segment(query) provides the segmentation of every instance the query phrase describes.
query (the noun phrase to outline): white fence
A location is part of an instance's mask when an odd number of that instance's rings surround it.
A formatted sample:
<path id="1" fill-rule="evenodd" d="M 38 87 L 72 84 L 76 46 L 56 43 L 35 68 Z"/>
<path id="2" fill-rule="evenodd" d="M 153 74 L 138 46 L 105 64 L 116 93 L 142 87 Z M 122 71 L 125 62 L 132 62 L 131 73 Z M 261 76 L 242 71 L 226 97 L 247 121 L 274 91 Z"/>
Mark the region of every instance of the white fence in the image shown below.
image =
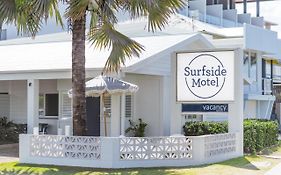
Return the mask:
<path id="1" fill-rule="evenodd" d="M 45 135 L 32 135 L 24 134 L 20 135 L 20 162 L 23 163 L 42 164 L 55 165 L 76 166 L 102 168 L 128 168 L 139 167 L 184 166 L 197 165 L 216 162 L 240 156 L 237 152 L 237 133 L 228 133 L 226 134 L 210 135 L 202 136 L 180 137 L 146 137 L 142 138 L 126 137 L 85 137 L 67 136 Z"/>

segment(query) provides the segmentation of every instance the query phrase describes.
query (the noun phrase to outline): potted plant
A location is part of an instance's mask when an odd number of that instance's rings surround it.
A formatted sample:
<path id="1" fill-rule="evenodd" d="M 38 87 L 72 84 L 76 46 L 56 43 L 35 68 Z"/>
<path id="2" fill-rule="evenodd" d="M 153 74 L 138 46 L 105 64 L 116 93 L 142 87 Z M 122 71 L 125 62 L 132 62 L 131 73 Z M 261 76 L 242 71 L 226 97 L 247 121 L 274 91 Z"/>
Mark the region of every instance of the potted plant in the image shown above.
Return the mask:
<path id="1" fill-rule="evenodd" d="M 131 133 L 133 137 L 144 137 L 145 135 L 145 129 L 147 125 L 147 123 L 143 122 L 141 118 L 138 119 L 139 123 L 138 124 L 135 122 L 131 120 L 129 120 L 130 126 L 130 127 L 126 129 L 125 133 Z"/>

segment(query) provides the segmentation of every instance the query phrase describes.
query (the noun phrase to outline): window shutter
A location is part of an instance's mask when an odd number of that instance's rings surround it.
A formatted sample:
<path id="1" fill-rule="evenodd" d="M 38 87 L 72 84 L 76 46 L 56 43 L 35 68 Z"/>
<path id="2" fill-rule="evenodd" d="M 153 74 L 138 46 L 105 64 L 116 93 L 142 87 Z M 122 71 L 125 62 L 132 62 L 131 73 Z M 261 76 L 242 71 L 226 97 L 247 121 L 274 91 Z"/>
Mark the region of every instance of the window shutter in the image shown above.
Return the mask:
<path id="1" fill-rule="evenodd" d="M 106 117 L 110 117 L 111 109 L 111 96 L 104 96 L 104 107 L 105 109 L 104 114 Z"/>
<path id="2" fill-rule="evenodd" d="M 133 109 L 133 96 L 131 95 L 126 95 L 125 98 L 125 117 L 129 117 L 128 118 L 132 117 Z"/>
<path id="3" fill-rule="evenodd" d="M 68 94 L 63 93 L 61 96 L 61 117 L 63 118 L 67 118 L 72 117 L 72 105 L 71 98 L 69 98 Z"/>

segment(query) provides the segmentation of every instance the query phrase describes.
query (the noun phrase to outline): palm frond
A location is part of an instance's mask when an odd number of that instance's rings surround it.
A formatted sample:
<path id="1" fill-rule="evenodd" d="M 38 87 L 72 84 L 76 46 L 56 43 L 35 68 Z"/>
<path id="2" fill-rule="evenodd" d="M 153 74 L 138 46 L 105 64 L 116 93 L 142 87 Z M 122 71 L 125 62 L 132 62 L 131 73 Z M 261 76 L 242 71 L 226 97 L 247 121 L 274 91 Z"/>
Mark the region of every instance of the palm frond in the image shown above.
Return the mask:
<path id="1" fill-rule="evenodd" d="M 18 30 L 18 34 L 23 34 L 28 35 L 35 36 L 37 32 L 41 29 L 41 16 L 35 11 L 31 5 L 31 1 L 25 0 L 17 0 L 16 3 L 16 7 L 15 12 L 14 19 L 11 19 L 15 24 Z"/>
<path id="2" fill-rule="evenodd" d="M 35 37 L 35 36 L 41 29 L 42 25 L 42 21 L 39 15 L 38 14 L 28 10 L 25 11 L 20 12 L 22 13 L 18 13 L 16 20 L 16 25 L 18 30 L 18 34 L 24 34 L 29 36 Z"/>
<path id="3" fill-rule="evenodd" d="M 65 16 L 70 19 L 74 21 L 83 18 L 88 8 L 88 6 L 91 2 L 91 0 L 72 0 L 68 1 L 68 7 L 67 7 Z"/>
<path id="4" fill-rule="evenodd" d="M 58 1 L 60 0 L 0 0 L 0 22 L 7 23 L 15 23 L 15 26 L 16 24 L 18 30 L 18 34 L 30 35 L 34 37 L 41 29 L 43 20 L 47 20 L 50 17 L 55 16 L 57 23 L 63 26 L 62 18 L 61 17 L 58 8 Z"/>
<path id="5" fill-rule="evenodd" d="M 17 5 L 15 0 L 0 0 L 0 21 L 3 22 L 14 22 L 15 16 L 16 18 L 17 9 Z"/>
<path id="6" fill-rule="evenodd" d="M 96 12 L 91 11 L 90 14 L 90 26 L 89 35 L 91 35 L 91 32 L 95 32 L 96 27 L 97 28 L 99 21 L 100 18 L 99 17 Z"/>
<path id="7" fill-rule="evenodd" d="M 185 5 L 186 0 L 118 0 L 118 3 L 120 3 L 124 10 L 129 12 L 130 16 L 133 18 L 137 18 L 141 16 L 147 16 L 148 18 L 148 28 L 154 32 L 154 31 L 158 29 L 161 30 L 167 24 L 169 17 L 170 19 L 171 14 L 175 13 L 178 9 L 183 8 Z"/>
<path id="8" fill-rule="evenodd" d="M 61 15 L 58 8 L 58 0 L 33 0 L 31 1 L 31 5 L 32 7 L 34 12 L 39 14 L 46 22 L 49 17 L 55 17 L 56 21 L 56 23 L 63 27 L 63 23 Z"/>
<path id="9" fill-rule="evenodd" d="M 104 22 L 105 20 L 110 23 L 113 24 L 117 23 L 118 19 L 117 21 L 116 13 L 118 9 L 118 4 L 113 0 L 106 0 L 102 1 L 99 1 L 98 5 L 99 9 L 98 7 L 97 12 L 101 17 Z"/>
<path id="10" fill-rule="evenodd" d="M 140 53 L 140 52 L 144 50 L 144 47 L 135 41 L 131 39 L 114 29 L 113 25 L 109 23 L 103 23 L 100 27 L 95 29 L 95 31 L 91 33 L 88 37 L 90 42 L 95 46 L 95 48 L 105 49 L 106 48 L 110 49 L 111 47 L 111 52 L 109 58 L 108 58 L 104 68 L 104 72 L 119 72 L 121 67 L 121 66 L 125 64 L 126 59 L 130 59 L 133 55 L 139 57 Z"/>

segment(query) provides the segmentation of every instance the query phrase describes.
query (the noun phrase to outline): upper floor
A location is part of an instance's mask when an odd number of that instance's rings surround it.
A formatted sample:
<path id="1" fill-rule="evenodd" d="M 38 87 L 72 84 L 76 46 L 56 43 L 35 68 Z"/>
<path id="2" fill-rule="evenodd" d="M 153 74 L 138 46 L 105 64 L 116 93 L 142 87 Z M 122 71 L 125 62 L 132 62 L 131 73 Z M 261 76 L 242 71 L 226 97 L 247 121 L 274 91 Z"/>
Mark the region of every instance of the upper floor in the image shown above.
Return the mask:
<path id="1" fill-rule="evenodd" d="M 270 29 L 271 26 L 276 24 L 264 20 L 264 18 L 260 16 L 259 11 L 259 0 L 256 1 L 257 5 L 257 10 L 256 14 L 247 13 L 247 2 L 248 1 L 244 0 L 244 9 L 242 14 L 239 14 L 236 8 L 236 0 L 186 0 L 186 7 L 180 11 L 180 14 L 190 17 L 193 20 L 198 20 L 202 22 L 214 25 L 220 28 L 230 28 L 243 27 L 243 23 L 250 24 L 256 26 L 265 28 Z M 68 30 L 68 24 L 66 19 L 64 18 L 63 27 L 57 25 L 54 18 L 52 18 L 42 25 L 42 30 L 38 34 L 38 35 L 54 33 L 63 32 Z M 10 24 L 3 24 L 2 29 L 0 40 L 12 39 L 26 36 L 19 36 L 17 30 L 15 26 Z M 130 19 L 126 13 L 121 12 L 117 14 L 119 21 L 123 21 Z M 59 10 L 62 15 L 67 8 L 67 4 L 59 3 Z M 88 17 L 87 23 L 89 23 L 89 19 Z"/>

